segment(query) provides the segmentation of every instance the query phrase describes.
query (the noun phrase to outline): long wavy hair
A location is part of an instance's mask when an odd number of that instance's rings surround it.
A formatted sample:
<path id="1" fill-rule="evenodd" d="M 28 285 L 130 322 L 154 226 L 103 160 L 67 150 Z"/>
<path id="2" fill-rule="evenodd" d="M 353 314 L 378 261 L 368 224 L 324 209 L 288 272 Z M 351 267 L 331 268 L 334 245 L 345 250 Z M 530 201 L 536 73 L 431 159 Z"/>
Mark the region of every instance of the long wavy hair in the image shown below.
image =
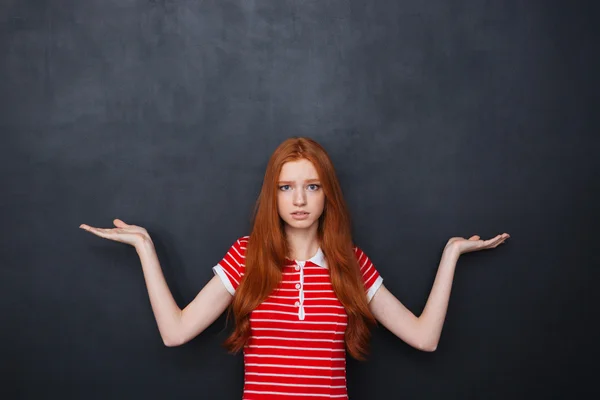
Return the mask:
<path id="1" fill-rule="evenodd" d="M 245 260 L 245 272 L 235 295 L 230 309 L 233 313 L 235 328 L 224 344 L 230 352 L 238 352 L 247 344 L 250 334 L 250 313 L 266 299 L 281 281 L 283 267 L 289 254 L 289 246 L 285 236 L 284 223 L 278 214 L 277 201 L 277 183 L 282 167 L 286 162 L 307 159 L 315 166 L 325 195 L 324 211 L 319 219 L 318 232 L 319 243 L 327 261 L 333 289 L 338 299 L 343 305 L 348 316 L 348 323 L 345 335 L 345 342 L 348 353 L 356 359 L 363 360 L 368 352 L 368 344 L 370 336 L 370 325 L 374 324 L 375 320 L 369 309 L 365 289 L 358 262 L 354 253 L 349 213 L 331 160 L 324 148 L 312 139 L 295 137 L 286 140 L 274 151 L 267 166 L 261 191 L 254 210 L 253 226 L 246 249 Z"/>

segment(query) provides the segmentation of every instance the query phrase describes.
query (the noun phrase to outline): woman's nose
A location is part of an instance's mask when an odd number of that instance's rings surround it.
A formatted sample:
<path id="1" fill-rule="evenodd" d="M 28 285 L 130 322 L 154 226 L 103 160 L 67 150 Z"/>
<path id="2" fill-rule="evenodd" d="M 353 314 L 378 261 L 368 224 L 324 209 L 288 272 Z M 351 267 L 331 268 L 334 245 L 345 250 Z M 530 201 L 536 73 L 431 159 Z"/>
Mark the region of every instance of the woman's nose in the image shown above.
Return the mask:
<path id="1" fill-rule="evenodd" d="M 294 205 L 298 206 L 303 205 L 306 203 L 306 198 L 305 194 L 303 190 L 298 190 L 300 191 L 295 191 L 293 199 Z"/>

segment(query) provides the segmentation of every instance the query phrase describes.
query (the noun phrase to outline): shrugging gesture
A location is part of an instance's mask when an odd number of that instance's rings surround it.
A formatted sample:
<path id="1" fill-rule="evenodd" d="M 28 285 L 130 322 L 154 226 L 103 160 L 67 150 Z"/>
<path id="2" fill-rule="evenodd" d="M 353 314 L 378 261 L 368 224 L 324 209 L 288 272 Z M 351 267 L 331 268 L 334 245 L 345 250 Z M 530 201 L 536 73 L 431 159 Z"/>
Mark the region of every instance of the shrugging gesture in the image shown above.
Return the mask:
<path id="1" fill-rule="evenodd" d="M 435 351 L 438 345 L 447 310 L 456 264 L 460 255 L 466 253 L 481 250 L 494 248 L 503 243 L 511 236 L 507 232 L 486 240 L 481 240 L 479 235 L 474 235 L 467 239 L 460 237 L 453 237 L 449 239 L 444 249 L 433 286 L 422 314 L 418 318 L 409 310 L 383 285 L 370 302 L 370 310 L 378 321 L 406 343 L 420 350 L 427 351 Z"/>
<path id="2" fill-rule="evenodd" d="M 504 233 L 498 235 L 493 238 L 486 240 L 481 240 L 480 236 L 476 235 L 470 237 L 468 240 L 464 238 L 460 237 L 454 237 L 450 239 L 446 245 L 446 248 L 451 247 L 460 254 L 487 249 L 492 249 L 505 242 L 511 235 Z"/>
<path id="3" fill-rule="evenodd" d="M 150 236 L 145 228 L 139 226 L 126 224 L 126 223 L 119 219 L 114 219 L 113 222 L 116 228 L 106 229 L 108 228 L 100 228 L 92 227 L 86 224 L 81 224 L 79 227 L 98 236 L 107 239 L 131 245 L 135 247 L 142 245 L 146 241 L 151 241 Z"/>
<path id="4" fill-rule="evenodd" d="M 231 302 L 232 297 L 216 276 L 211 279 L 197 295 L 194 300 L 182 310 L 175 302 L 164 277 L 152 240 L 145 228 L 135 225 L 129 225 L 118 218 L 113 221 L 115 228 L 100 228 L 92 227 L 86 224 L 81 224 L 80 228 L 103 238 L 131 245 L 135 248 L 139 255 L 152 309 L 156 319 L 160 334 L 165 345 L 170 346 L 178 346 L 190 340 L 204 330 L 220 316 Z"/>

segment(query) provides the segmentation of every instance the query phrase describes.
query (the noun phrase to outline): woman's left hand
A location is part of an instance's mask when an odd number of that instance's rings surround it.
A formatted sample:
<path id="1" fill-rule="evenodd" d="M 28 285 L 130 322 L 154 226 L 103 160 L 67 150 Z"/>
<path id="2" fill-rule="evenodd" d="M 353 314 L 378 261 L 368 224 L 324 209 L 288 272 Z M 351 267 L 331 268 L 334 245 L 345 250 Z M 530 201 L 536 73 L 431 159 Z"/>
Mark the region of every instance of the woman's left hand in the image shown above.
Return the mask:
<path id="1" fill-rule="evenodd" d="M 458 254 L 462 254 L 475 251 L 494 248 L 503 243 L 511 236 L 507 233 L 503 233 L 493 238 L 486 240 L 481 240 L 479 235 L 475 235 L 467 239 L 460 237 L 454 237 L 449 240 L 444 249 L 445 250 L 450 249 L 458 252 Z"/>

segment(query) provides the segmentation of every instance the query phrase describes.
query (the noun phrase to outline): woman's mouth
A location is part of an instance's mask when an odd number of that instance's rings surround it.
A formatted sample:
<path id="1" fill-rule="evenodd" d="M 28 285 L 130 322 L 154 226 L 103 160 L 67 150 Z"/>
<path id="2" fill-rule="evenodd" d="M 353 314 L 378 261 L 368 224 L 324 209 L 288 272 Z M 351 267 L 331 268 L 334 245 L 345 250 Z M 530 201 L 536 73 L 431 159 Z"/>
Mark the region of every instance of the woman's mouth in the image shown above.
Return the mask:
<path id="1" fill-rule="evenodd" d="M 292 212 L 292 217 L 296 220 L 303 220 L 307 218 L 308 218 L 309 214 L 308 212 L 294 212 L 293 214 Z"/>

